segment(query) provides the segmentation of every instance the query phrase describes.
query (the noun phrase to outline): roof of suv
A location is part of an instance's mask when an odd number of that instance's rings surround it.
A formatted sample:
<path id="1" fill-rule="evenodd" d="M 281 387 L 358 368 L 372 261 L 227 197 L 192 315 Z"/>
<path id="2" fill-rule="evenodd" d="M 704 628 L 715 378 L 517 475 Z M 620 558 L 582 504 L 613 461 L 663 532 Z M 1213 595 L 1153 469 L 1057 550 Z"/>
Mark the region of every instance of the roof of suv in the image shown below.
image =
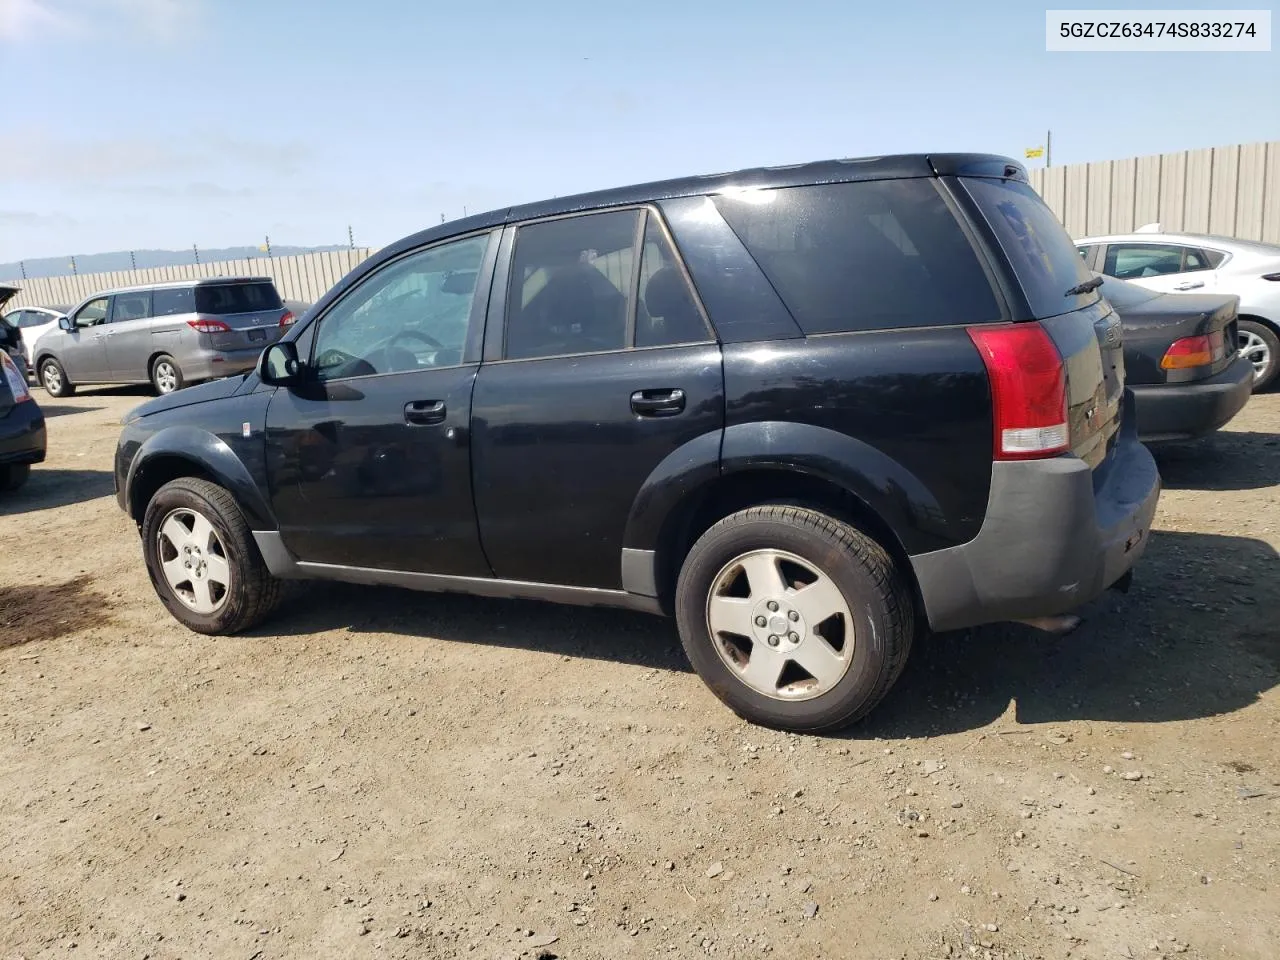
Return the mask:
<path id="1" fill-rule="evenodd" d="M 828 160 L 798 164 L 745 169 L 726 173 L 690 176 L 590 192 L 497 209 L 426 229 L 387 247 L 388 253 L 472 230 L 481 230 L 513 221 L 560 215 L 585 210 L 742 189 L 768 189 L 822 183 L 914 178 L 950 175 L 1001 176 L 1027 180 L 1025 168 L 1017 161 L 1000 155 L 969 153 L 946 153 L 938 154 L 906 154 Z"/>

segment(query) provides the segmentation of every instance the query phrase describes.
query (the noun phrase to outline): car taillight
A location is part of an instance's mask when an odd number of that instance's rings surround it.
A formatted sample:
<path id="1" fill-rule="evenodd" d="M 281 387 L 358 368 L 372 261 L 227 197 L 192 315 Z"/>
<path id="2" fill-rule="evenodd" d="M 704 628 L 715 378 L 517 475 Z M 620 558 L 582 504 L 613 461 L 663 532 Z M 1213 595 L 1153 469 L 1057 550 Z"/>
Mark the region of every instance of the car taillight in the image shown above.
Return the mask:
<path id="1" fill-rule="evenodd" d="M 295 322 L 296 318 L 292 311 L 286 309 L 281 316 L 278 325 L 280 327 L 286 327 L 290 326 Z"/>
<path id="2" fill-rule="evenodd" d="M 15 403 L 19 403 L 32 400 L 25 378 L 14 362 L 5 351 L 0 350 L 0 365 L 3 369 L 4 376 L 7 382 Z"/>
<path id="3" fill-rule="evenodd" d="M 208 334 L 230 332 L 230 327 L 221 321 L 214 319 L 201 318 L 194 320 L 188 321 L 188 325 L 199 332 Z"/>
<path id="4" fill-rule="evenodd" d="M 1020 460 L 1047 457 L 1066 451 L 1069 446 L 1065 369 L 1062 357 L 1044 328 L 1037 322 L 970 327 L 968 332 L 984 361 L 990 382 L 994 407 L 996 460 Z"/>
<path id="5" fill-rule="evenodd" d="M 1182 338 L 1173 342 L 1161 360 L 1161 368 L 1168 370 L 1185 369 L 1209 365 L 1222 359 L 1226 354 L 1225 338 L 1222 331 L 1210 334 Z"/>

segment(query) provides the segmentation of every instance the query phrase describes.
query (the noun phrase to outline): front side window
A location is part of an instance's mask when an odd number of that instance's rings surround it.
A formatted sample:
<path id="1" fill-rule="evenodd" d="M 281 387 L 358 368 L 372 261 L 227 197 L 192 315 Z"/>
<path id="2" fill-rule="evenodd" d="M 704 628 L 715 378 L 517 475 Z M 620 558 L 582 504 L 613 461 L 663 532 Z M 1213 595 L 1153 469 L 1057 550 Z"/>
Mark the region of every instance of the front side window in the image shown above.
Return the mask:
<path id="1" fill-rule="evenodd" d="M 1119 244 L 1109 244 L 1103 272 L 1121 279 L 1136 279 L 1180 273 L 1187 269 L 1205 269 L 1207 265 L 1196 253 L 1188 248 L 1170 244 Z M 1190 262 L 1199 266 L 1183 267 L 1188 253 L 1194 255 Z"/>
<path id="2" fill-rule="evenodd" d="M 985 273 L 973 249 L 933 183 L 928 178 L 830 184 L 726 193 L 713 198 L 716 207 L 748 250 L 806 335 L 881 329 L 988 322 L 1000 319 L 1000 310 Z"/>
<path id="3" fill-rule="evenodd" d="M 507 302 L 504 356 L 510 360 L 620 350 L 627 346 L 627 331 L 639 211 L 629 210 L 586 215 L 525 225 L 517 233 Z"/>
<path id="4" fill-rule="evenodd" d="M 90 327 L 105 322 L 108 314 L 108 309 L 110 301 L 110 297 L 103 297 L 92 300 L 77 312 L 75 319 L 76 327 Z"/>
<path id="5" fill-rule="evenodd" d="M 150 316 L 151 304 L 151 291 L 142 291 L 131 293 L 124 293 L 115 295 L 112 311 L 112 322 L 121 322 L 140 319 Z"/>
<path id="6" fill-rule="evenodd" d="M 388 264 L 343 297 L 320 320 L 313 347 L 313 368 L 321 380 L 395 373 L 457 365 L 462 362 L 476 290 L 477 278 L 490 237 L 486 235 L 451 242 L 414 253 Z"/>
<path id="7" fill-rule="evenodd" d="M 195 313 L 194 292 L 193 287 L 155 289 L 153 300 L 153 316 L 160 317 Z"/>

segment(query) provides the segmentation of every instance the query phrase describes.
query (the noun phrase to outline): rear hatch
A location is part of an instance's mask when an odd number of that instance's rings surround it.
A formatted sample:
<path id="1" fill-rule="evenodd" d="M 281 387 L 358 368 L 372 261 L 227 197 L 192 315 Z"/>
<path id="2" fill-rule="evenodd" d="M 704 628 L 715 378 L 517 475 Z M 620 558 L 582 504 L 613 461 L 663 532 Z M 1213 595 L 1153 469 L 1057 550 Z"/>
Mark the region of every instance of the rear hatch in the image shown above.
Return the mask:
<path id="1" fill-rule="evenodd" d="M 1146 385 L 1201 380 L 1215 375 L 1226 369 L 1236 358 L 1238 297 L 1231 294 L 1174 294 L 1155 291 L 1105 275 L 1100 292 L 1119 314 L 1123 323 L 1126 378 L 1129 384 Z"/>
<path id="2" fill-rule="evenodd" d="M 1122 418 L 1125 371 L 1121 318 L 1097 291 L 1101 281 L 1088 270 L 1065 230 L 1045 203 L 1024 180 L 963 176 L 960 181 L 991 229 L 1013 272 L 1012 279 L 1024 296 L 1026 312 L 1014 319 L 1036 321 L 1046 331 L 1064 362 L 1066 378 L 1068 449 L 1095 469 L 1105 462 L 1114 447 Z"/>
<path id="3" fill-rule="evenodd" d="M 194 324 L 206 346 L 219 351 L 259 350 L 278 339 L 286 327 L 282 323 L 286 317 L 292 319 L 270 279 L 255 279 L 201 284 L 195 287 L 195 304 L 197 319 Z"/>

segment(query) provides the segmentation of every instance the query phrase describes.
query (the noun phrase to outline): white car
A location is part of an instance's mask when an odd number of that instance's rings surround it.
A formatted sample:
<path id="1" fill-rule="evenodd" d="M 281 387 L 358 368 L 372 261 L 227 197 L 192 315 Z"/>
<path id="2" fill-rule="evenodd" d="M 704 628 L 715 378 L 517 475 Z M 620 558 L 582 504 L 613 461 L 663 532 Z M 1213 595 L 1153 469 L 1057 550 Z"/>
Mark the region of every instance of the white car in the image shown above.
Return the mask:
<path id="1" fill-rule="evenodd" d="M 1081 238 L 1077 243 L 1078 251 L 1092 269 L 1157 291 L 1234 294 L 1240 297 L 1238 329 L 1240 352 L 1253 363 L 1255 393 L 1273 383 L 1280 372 L 1280 246 L 1209 235 L 1162 233 L 1159 224 L 1148 224 L 1132 234 Z"/>
<path id="2" fill-rule="evenodd" d="M 23 351 L 25 355 L 28 371 L 34 372 L 34 347 L 37 340 L 48 331 L 58 329 L 58 320 L 65 315 L 69 307 L 60 306 L 26 307 L 15 309 L 5 315 L 5 321 L 21 330 Z"/>

